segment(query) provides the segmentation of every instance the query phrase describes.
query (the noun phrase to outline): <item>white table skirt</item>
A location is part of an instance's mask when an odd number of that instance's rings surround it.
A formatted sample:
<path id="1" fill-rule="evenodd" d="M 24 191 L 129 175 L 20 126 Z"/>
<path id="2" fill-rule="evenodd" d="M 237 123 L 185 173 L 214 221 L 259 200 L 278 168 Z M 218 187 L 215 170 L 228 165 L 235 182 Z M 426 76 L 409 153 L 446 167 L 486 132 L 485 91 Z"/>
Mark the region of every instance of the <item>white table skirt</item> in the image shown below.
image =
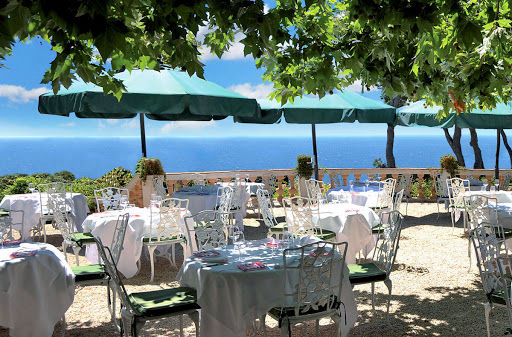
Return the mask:
<path id="1" fill-rule="evenodd" d="M 118 264 L 118 269 L 125 277 L 130 278 L 136 275 L 138 271 L 137 264 L 142 252 L 143 242 L 143 236 L 150 234 L 150 213 L 149 208 L 140 208 L 135 207 L 122 210 L 110 211 L 99 213 L 93 213 L 86 218 L 83 223 L 84 231 L 89 232 L 100 238 L 105 246 L 110 247 L 116 223 L 119 216 L 126 213 L 130 214 L 128 225 L 126 231 L 123 248 Z M 86 257 L 92 263 L 97 263 L 98 259 L 96 245 L 87 245 Z M 154 211 L 153 216 L 153 225 L 156 225 L 159 219 L 159 213 Z M 185 257 L 190 256 L 187 244 L 185 253 Z M 188 211 L 181 220 L 184 221 L 184 217 L 191 215 Z M 184 226 L 184 222 L 180 225 Z"/>
<path id="2" fill-rule="evenodd" d="M 356 262 L 356 255 L 360 252 L 366 256 L 373 248 L 375 244 L 372 234 L 371 229 L 379 224 L 380 220 L 377 214 L 371 208 L 345 203 L 337 204 L 320 204 L 319 214 L 313 209 L 313 220 L 317 225 L 319 221 L 322 229 L 333 231 L 337 235 L 336 239 L 339 243 L 345 241 L 349 243 L 346 259 L 347 263 L 351 264 Z M 286 222 L 291 222 L 292 218 L 290 214 L 286 214 Z"/>
<path id="3" fill-rule="evenodd" d="M 30 235 L 30 230 L 35 226 L 39 224 L 41 213 L 40 198 L 39 193 L 34 193 L 30 194 L 26 194 L 6 195 L 0 203 L 0 208 L 7 210 L 21 210 L 24 212 L 22 236 L 27 239 Z M 87 203 L 87 199 L 83 194 L 77 193 L 73 193 L 71 199 L 65 200 L 70 207 L 70 211 L 71 219 L 77 231 L 82 231 L 82 223 L 87 216 L 89 209 Z M 47 198 L 47 194 L 43 192 L 43 200 Z M 16 224 L 18 219 L 13 219 Z M 21 228 L 15 228 L 17 230 L 21 230 Z"/>
<path id="4" fill-rule="evenodd" d="M 74 298 L 74 275 L 61 252 L 51 245 L 39 243 L 26 243 L 21 246 L 33 249 L 43 249 L 34 256 L 10 259 L 9 255 L 20 246 L 0 248 L 0 326 L 10 328 L 10 337 L 40 337 L 51 336 L 55 325 L 62 317 L 73 302 Z"/>
<path id="5" fill-rule="evenodd" d="M 238 256 L 238 253 L 230 249 L 230 264 L 210 267 L 203 267 L 199 261 L 187 258 L 176 279 L 183 285 L 197 289 L 197 300 L 201 308 L 201 335 L 205 337 L 235 337 L 244 336 L 252 321 L 264 314 L 274 307 L 283 305 L 283 283 L 284 271 L 282 267 L 282 253 L 272 255 L 271 249 L 261 246 L 261 241 L 249 241 L 248 246 L 244 250 L 244 263 L 256 261 L 264 262 L 270 268 L 266 270 L 250 272 L 242 272 L 236 266 L 241 262 L 234 262 L 232 256 Z M 342 328 L 343 336 L 347 336 L 357 319 L 357 310 L 352 289 L 348 277 L 348 268 L 344 265 L 345 273 L 342 282 L 342 299 L 346 313 L 347 321 L 342 320 Z M 334 275 L 339 275 L 332 280 L 339 284 L 341 263 L 335 265 Z M 299 277 L 295 274 L 288 274 L 289 279 L 294 280 L 295 284 L 290 283 L 290 287 L 294 287 Z M 274 268 L 275 264 L 281 264 L 280 268 Z"/>

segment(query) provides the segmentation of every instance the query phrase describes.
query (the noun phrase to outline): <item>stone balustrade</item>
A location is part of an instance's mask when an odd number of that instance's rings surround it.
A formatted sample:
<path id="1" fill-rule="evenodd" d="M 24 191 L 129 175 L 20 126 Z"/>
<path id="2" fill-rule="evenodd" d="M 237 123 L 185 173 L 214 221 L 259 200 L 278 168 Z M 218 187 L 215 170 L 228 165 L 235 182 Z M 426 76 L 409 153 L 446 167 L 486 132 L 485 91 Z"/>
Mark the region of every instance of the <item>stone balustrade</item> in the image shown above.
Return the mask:
<path id="1" fill-rule="evenodd" d="M 436 199 L 435 187 L 432 179 L 441 173 L 441 169 L 437 168 L 326 168 L 319 171 L 320 178 L 326 183 L 336 185 L 333 178 L 339 175 L 342 179 L 342 184 L 347 185 L 348 178 L 360 181 L 363 176 L 373 177 L 378 176 L 382 179 L 389 177 L 397 179 L 399 175 L 412 176 L 412 182 L 405 191 L 415 199 L 424 201 Z M 192 172 L 166 173 L 166 179 L 170 194 L 182 188 L 195 180 L 202 179 L 207 181 L 211 184 L 221 181 L 229 181 L 238 176 L 242 179 L 248 177 L 251 182 L 260 179 L 265 180 L 272 176 L 277 177 L 278 187 L 276 193 L 279 203 L 286 195 L 295 195 L 298 191 L 297 177 L 294 169 L 270 169 L 268 170 L 211 171 L 205 172 Z M 137 174 L 128 185 L 131 202 L 139 206 L 148 206 L 151 196 L 155 191 L 153 184 L 153 176 L 148 176 L 146 182 L 141 182 Z M 466 169 L 459 171 L 459 177 L 478 179 L 484 175 L 490 182 L 494 176 L 494 169 Z M 500 170 L 500 180 L 507 175 L 512 175 L 512 170 Z"/>

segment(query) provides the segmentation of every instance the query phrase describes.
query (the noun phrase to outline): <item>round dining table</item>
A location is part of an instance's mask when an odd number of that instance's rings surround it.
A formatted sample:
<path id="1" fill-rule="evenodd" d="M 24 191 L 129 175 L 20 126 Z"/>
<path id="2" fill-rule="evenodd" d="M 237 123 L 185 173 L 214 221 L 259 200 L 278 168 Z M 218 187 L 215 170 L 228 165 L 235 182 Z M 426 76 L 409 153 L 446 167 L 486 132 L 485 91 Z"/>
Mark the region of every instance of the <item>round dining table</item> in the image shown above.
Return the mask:
<path id="1" fill-rule="evenodd" d="M 9 335 L 13 337 L 22 337 L 35 336 L 48 337 L 52 336 L 55 324 L 61 319 L 74 300 L 74 276 L 62 253 L 52 245 L 40 243 L 31 243 L 11 244 L 7 243 L 2 247 L 0 246 L 0 326 L 9 328 Z"/>
<path id="2" fill-rule="evenodd" d="M 83 223 L 84 232 L 88 232 L 100 238 L 105 246 L 110 247 L 118 218 L 122 215 L 128 213 L 129 215 L 129 220 L 125 235 L 122 251 L 117 265 L 118 269 L 125 277 L 130 278 L 136 275 L 138 272 L 137 262 L 139 261 L 142 251 L 144 237 L 149 235 L 150 231 L 150 223 L 153 222 L 153 235 L 156 235 L 156 226 L 159 220 L 159 215 L 158 210 L 153 209 L 152 214 L 149 207 L 144 208 L 134 207 L 130 207 L 123 210 L 113 210 L 97 213 L 93 213 L 86 218 Z M 87 245 L 86 258 L 92 263 L 98 263 L 98 257 L 96 245 Z M 184 222 L 186 217 L 191 215 L 187 210 L 182 217 L 180 225 L 185 232 Z M 185 257 L 190 256 L 189 244 L 185 246 Z"/>
<path id="3" fill-rule="evenodd" d="M 218 250 L 226 260 L 218 264 L 206 262 L 193 256 L 185 260 L 176 278 L 182 286 L 192 287 L 197 290 L 197 301 L 201 309 L 201 335 L 205 337 L 237 337 L 246 335 L 246 329 L 251 326 L 252 322 L 273 308 L 284 305 L 284 288 L 283 249 L 274 249 L 267 246 L 267 240 L 246 241 L 246 246 L 241 251 L 241 255 L 233 246 L 229 246 L 224 250 Z M 342 300 L 345 309 L 346 319 L 342 318 L 342 328 L 343 336 L 347 336 L 357 319 L 357 310 L 352 289 L 349 281 L 347 265 L 341 265 L 341 258 L 338 263 L 334 263 L 332 283 L 342 285 Z M 255 271 L 243 271 L 239 268 L 239 264 L 246 264 L 253 262 L 263 262 L 267 268 Z M 286 290 L 290 291 L 298 282 L 298 273 L 295 269 L 287 274 L 288 285 Z M 300 245 L 307 244 L 309 237 L 304 237 Z M 342 269 L 344 268 L 343 280 L 340 278 Z"/>

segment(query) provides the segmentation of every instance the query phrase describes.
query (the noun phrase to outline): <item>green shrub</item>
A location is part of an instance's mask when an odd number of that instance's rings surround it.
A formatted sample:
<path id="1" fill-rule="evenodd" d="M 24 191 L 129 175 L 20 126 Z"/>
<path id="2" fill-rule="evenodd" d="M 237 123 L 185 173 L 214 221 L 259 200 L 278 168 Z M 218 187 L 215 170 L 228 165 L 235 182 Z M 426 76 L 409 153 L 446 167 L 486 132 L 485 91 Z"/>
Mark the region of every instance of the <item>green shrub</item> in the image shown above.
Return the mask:
<path id="1" fill-rule="evenodd" d="M 381 158 L 376 158 L 373 162 L 373 167 L 378 168 L 386 168 L 386 164 L 383 162 Z"/>
<path id="2" fill-rule="evenodd" d="M 299 155 L 297 158 L 297 163 L 296 172 L 300 178 L 309 179 L 310 179 L 313 173 L 313 167 L 311 159 L 311 157 L 307 155 Z"/>
<path id="3" fill-rule="evenodd" d="M 53 175 L 54 181 L 60 182 L 64 182 L 68 183 L 72 182 L 76 179 L 74 175 L 74 174 L 69 171 L 64 170 L 64 171 L 57 172 Z"/>
<path id="4" fill-rule="evenodd" d="M 140 180 L 145 182 L 148 175 L 161 175 L 165 174 L 163 167 L 160 160 L 156 158 L 140 158 L 136 165 L 135 173 L 139 175 Z"/>
<path id="5" fill-rule="evenodd" d="M 440 158 L 440 164 L 441 168 L 447 172 L 450 176 L 454 177 L 457 175 L 459 168 L 460 168 L 456 159 L 453 155 L 445 155 Z"/>
<path id="6" fill-rule="evenodd" d="M 122 167 L 117 167 L 107 173 L 98 179 L 100 184 L 106 187 L 108 186 L 113 187 L 123 187 L 127 185 L 132 179 L 133 175 L 131 171 Z"/>

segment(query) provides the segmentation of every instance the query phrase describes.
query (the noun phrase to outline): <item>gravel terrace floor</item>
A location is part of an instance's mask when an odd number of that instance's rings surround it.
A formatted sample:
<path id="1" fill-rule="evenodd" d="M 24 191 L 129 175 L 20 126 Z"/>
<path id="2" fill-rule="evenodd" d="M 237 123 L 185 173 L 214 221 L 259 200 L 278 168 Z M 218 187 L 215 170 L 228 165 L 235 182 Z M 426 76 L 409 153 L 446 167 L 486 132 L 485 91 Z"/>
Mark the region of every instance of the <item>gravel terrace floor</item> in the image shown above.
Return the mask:
<path id="1" fill-rule="evenodd" d="M 360 317 L 348 336 L 486 336 L 483 306 L 485 299 L 476 265 L 468 273 L 467 238 L 463 234 L 461 221 L 453 231 L 448 213 L 442 213 L 438 221 L 436 205 L 427 203 L 410 203 L 405 221 L 395 267 L 391 275 L 393 289 L 389 319 L 386 319 L 385 308 L 387 289 L 382 283 L 376 285 L 376 312 L 371 311 L 370 284 L 353 288 Z M 73 304 L 66 313 L 67 325 L 66 336 L 114 336 L 119 335 L 109 320 L 105 287 L 86 287 L 77 293 Z M 179 284 L 174 280 L 177 272 L 166 259 L 157 259 L 155 281 L 149 284 L 150 265 L 148 261 L 143 261 L 141 271 L 136 277 L 126 280 L 127 290 L 135 292 L 169 288 Z M 171 318 L 149 322 L 141 332 L 141 336 L 179 336 L 178 318 Z M 247 239 L 257 239 L 266 237 L 265 225 L 250 213 L 245 221 Z M 507 320 L 505 308 L 497 307 L 491 313 L 491 334 L 504 335 Z M 321 323 L 320 336 L 333 336 L 335 332 L 334 323 L 325 318 Z M 314 336 L 314 323 L 293 329 L 293 336 Z M 276 321 L 267 317 L 266 324 L 268 336 L 280 336 Z M 195 336 L 194 324 L 186 317 L 184 321 L 186 336 Z M 49 242 L 60 247 L 61 237 L 55 234 L 49 237 Z M 62 327 L 58 322 L 53 336 L 60 336 Z M 8 336 L 8 330 L 0 328 L 0 337 Z M 74 256 L 68 252 L 69 262 L 74 263 Z M 81 264 L 87 263 L 82 250 Z M 276 209 L 277 215 L 282 214 L 282 209 Z M 405 215 L 405 203 L 401 210 Z"/>

